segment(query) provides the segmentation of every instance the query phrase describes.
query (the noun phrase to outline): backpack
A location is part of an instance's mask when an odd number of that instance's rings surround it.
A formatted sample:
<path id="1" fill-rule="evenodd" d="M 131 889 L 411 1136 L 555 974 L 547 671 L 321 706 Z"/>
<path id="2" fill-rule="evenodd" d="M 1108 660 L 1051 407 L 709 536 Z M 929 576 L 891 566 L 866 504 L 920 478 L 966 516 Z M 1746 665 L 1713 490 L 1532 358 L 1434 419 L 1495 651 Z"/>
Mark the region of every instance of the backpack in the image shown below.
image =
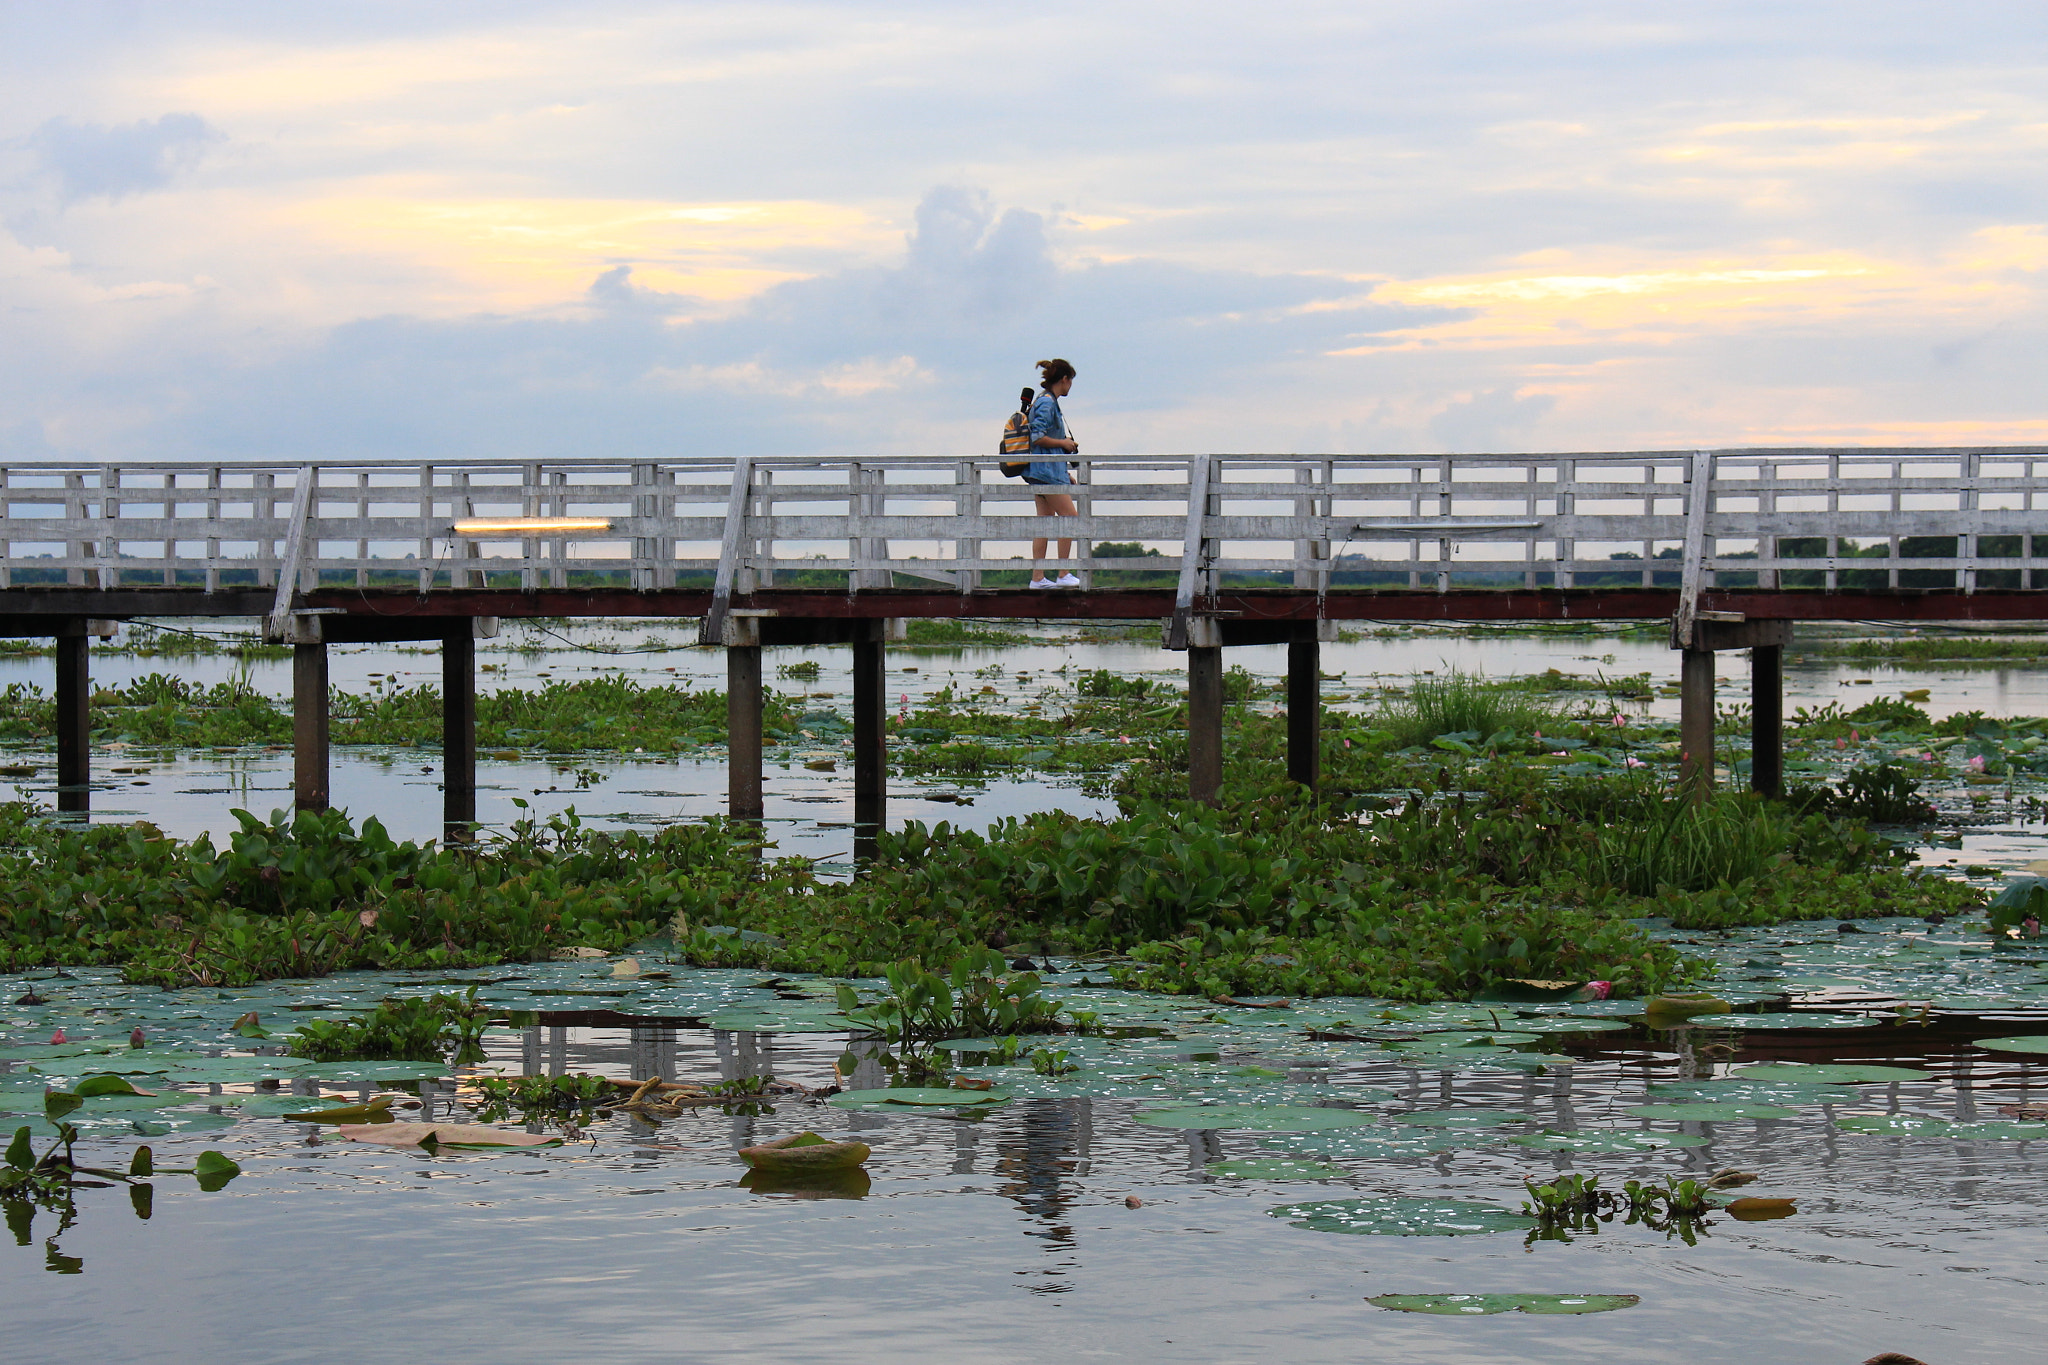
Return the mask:
<path id="1" fill-rule="evenodd" d="M 1005 456 L 1023 456 L 1023 459 L 1007 459 L 998 463 L 999 472 L 1006 478 L 1020 478 L 1024 476 L 1031 462 L 1031 420 L 1030 411 L 1034 395 L 1027 387 L 1022 393 L 1019 410 L 1008 417 L 1000 439 L 999 453 Z"/>

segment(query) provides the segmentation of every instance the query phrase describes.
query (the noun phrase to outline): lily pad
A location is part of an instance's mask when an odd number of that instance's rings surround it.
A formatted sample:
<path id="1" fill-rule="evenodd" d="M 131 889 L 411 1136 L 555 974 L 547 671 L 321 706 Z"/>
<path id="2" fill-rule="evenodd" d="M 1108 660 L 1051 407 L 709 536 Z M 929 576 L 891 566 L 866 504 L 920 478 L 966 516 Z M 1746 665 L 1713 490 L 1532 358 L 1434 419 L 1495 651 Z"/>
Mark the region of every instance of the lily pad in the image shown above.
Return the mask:
<path id="1" fill-rule="evenodd" d="M 1010 1098 L 1007 1092 L 995 1090 L 903 1087 L 849 1091 L 830 1098 L 827 1103 L 839 1108 L 887 1111 L 926 1108 L 952 1108 L 975 1107 L 999 1104 Z"/>
<path id="2" fill-rule="evenodd" d="M 1348 1173 L 1342 1168 L 1323 1162 L 1281 1157 L 1249 1157 L 1210 1163 L 1206 1168 L 1211 1174 L 1240 1179 L 1271 1180 L 1324 1180 L 1345 1177 Z"/>
<path id="3" fill-rule="evenodd" d="M 1292 1226 L 1317 1231 L 1356 1234 L 1407 1236 L 1452 1236 L 1526 1230 L 1536 1226 L 1537 1220 L 1496 1205 L 1464 1200 L 1382 1196 L 1296 1203 L 1268 1210 L 1269 1216 L 1288 1220 Z"/>
<path id="4" fill-rule="evenodd" d="M 450 1075 L 452 1069 L 448 1063 L 439 1061 L 339 1061 L 307 1063 L 305 1071 L 299 1074 L 330 1084 L 358 1081 L 398 1081 L 434 1079 Z"/>
<path id="5" fill-rule="evenodd" d="M 1687 1102 L 1656 1104 L 1637 1107 L 1626 1111 L 1633 1116 L 1652 1119 L 1699 1121 L 1788 1118 L 1797 1116 L 1797 1110 L 1766 1104 L 1728 1101 L 1724 1102 Z"/>
<path id="6" fill-rule="evenodd" d="M 1827 1084 L 1887 1083 L 1894 1081 L 1920 1081 L 1932 1079 L 1928 1073 L 1911 1068 L 1864 1064 L 1805 1064 L 1780 1062 L 1753 1065 L 1731 1073 L 1731 1080 Z"/>
<path id="7" fill-rule="evenodd" d="M 165 1074 L 166 1080 L 175 1083 L 243 1083 L 275 1078 L 283 1079 L 296 1077 L 319 1065 L 300 1058 L 279 1057 L 207 1058 L 193 1057 L 177 1065 Z"/>
<path id="8" fill-rule="evenodd" d="M 157 1111 L 148 1118 L 132 1120 L 132 1132 L 142 1136 L 161 1136 L 177 1133 L 215 1131 L 233 1126 L 237 1120 L 232 1116 L 199 1111 Z"/>
<path id="9" fill-rule="evenodd" d="M 854 1030 L 860 1026 L 844 1016 L 794 1012 L 788 1013 L 761 1011 L 729 1011 L 708 1016 L 703 1022 L 712 1029 L 751 1032 L 788 1033 L 840 1033 Z"/>
<path id="10" fill-rule="evenodd" d="M 1509 1139 L 1515 1144 L 1534 1149 L 1576 1152 L 1590 1154 L 1613 1154 L 1705 1145 L 1709 1140 L 1703 1135 L 1611 1129 L 1564 1132 L 1550 1130 Z"/>
<path id="11" fill-rule="evenodd" d="M 2026 1121 L 1984 1121 L 1952 1124 L 1947 1135 L 1957 1140 L 1972 1141 L 2028 1141 L 2048 1139 L 2048 1122 Z"/>
<path id="12" fill-rule="evenodd" d="M 1412 1112 L 1393 1116 L 1392 1121 L 1405 1126 L 1458 1129 L 1483 1129 L 1529 1121 L 1529 1116 L 1523 1113 L 1479 1108 Z"/>
<path id="13" fill-rule="evenodd" d="M 1516 1311 L 1537 1314 L 1584 1314 L 1619 1310 L 1637 1305 L 1641 1301 L 1638 1295 L 1442 1294 L 1404 1295 L 1388 1294 L 1370 1297 L 1366 1301 L 1384 1309 L 1442 1315 L 1487 1315 Z"/>
<path id="14" fill-rule="evenodd" d="M 1886 1135 L 1939 1137 L 1948 1135 L 1953 1125 L 1948 1120 L 1939 1117 L 1903 1113 L 1899 1114 L 1870 1114 L 1838 1116 L 1835 1120 L 1836 1127 L 1844 1131 Z"/>
<path id="15" fill-rule="evenodd" d="M 1806 1029 L 1844 1029 L 1876 1026 L 1880 1021 L 1875 1015 L 1863 1014 L 1804 1012 L 1762 1012 L 1719 1016 L 1714 1019 L 1715 1026 L 1751 1030 Z"/>
<path id="16" fill-rule="evenodd" d="M 1974 1045 L 1989 1050 L 2025 1053 L 2048 1054 L 2048 1035 L 2031 1035 L 1977 1040 Z"/>
<path id="17" fill-rule="evenodd" d="M 349 1140 L 395 1146 L 504 1147 L 531 1147 L 559 1145 L 563 1139 L 558 1135 L 533 1134 L 483 1125 L 443 1123 L 390 1123 L 383 1124 L 342 1125 L 336 1130 Z"/>
<path id="18" fill-rule="evenodd" d="M 1316 1131 L 1374 1125 L 1378 1120 L 1374 1115 L 1354 1110 L 1306 1106 L 1243 1104 L 1175 1108 L 1141 1112 L 1132 1116 L 1135 1122 L 1155 1127 L 1210 1130 L 1224 1129 L 1279 1132 Z"/>
<path id="19" fill-rule="evenodd" d="M 1523 1018 L 1516 1021 L 1523 1028 L 1545 1035 L 1618 1031 L 1626 1031 L 1634 1027 L 1626 1019 L 1560 1016 L 1540 1019 Z"/>
<path id="20" fill-rule="evenodd" d="M 1747 1083 L 1739 1079 L 1658 1084 L 1648 1087 L 1649 1096 L 1658 1103 L 1728 1103 L 1794 1107 L 1837 1104 L 1859 1100 L 1858 1093 L 1839 1086 L 1809 1085 L 1767 1082 Z"/>
<path id="21" fill-rule="evenodd" d="M 1279 1133 L 1260 1139 L 1261 1146 L 1283 1151 L 1346 1158 L 1377 1159 L 1404 1159 L 1489 1146 L 1503 1138 L 1497 1130 L 1454 1130 L 1373 1127 L 1298 1133 Z"/>

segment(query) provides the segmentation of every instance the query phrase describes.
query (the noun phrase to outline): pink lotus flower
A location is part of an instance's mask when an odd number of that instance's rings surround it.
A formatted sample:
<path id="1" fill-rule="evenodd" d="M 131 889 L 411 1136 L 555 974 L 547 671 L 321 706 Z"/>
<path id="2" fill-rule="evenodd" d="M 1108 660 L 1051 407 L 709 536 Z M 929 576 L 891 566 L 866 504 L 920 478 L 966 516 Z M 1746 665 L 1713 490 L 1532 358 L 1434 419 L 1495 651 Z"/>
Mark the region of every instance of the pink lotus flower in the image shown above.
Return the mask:
<path id="1" fill-rule="evenodd" d="M 1643 762 L 1632 755 L 1625 755 L 1624 760 L 1625 766 L 1629 768 L 1634 768 L 1646 766 Z"/>
<path id="2" fill-rule="evenodd" d="M 131 1048 L 141 1049 L 147 1045 L 142 1027 L 138 1026 L 132 1030 L 129 1041 Z"/>
<path id="3" fill-rule="evenodd" d="M 1613 717 L 1613 723 L 1616 728 L 1625 728 L 1625 721 L 1623 715 L 1617 711 Z"/>
<path id="4" fill-rule="evenodd" d="M 1585 984 L 1578 993 L 1590 1000 L 1599 1000 L 1611 998 L 1613 988 L 1612 983 L 1607 981 L 1593 981 Z"/>
<path id="5" fill-rule="evenodd" d="M 1118 742 L 1124 744 L 1128 744 L 1132 742 L 1130 737 L 1127 735 L 1120 735 L 1118 738 Z"/>
<path id="6" fill-rule="evenodd" d="M 1838 737 L 1834 742 L 1834 749 L 1841 750 L 1846 748 L 1846 741 Z"/>
<path id="7" fill-rule="evenodd" d="M 64 1030 L 60 1025 L 53 1033 L 49 1041 L 52 1044 L 64 1044 L 67 1040 Z"/>
<path id="8" fill-rule="evenodd" d="M 1983 755 L 1973 755 L 1968 760 L 1967 765 L 1973 772 L 1982 773 L 1986 766 L 1986 761 Z"/>

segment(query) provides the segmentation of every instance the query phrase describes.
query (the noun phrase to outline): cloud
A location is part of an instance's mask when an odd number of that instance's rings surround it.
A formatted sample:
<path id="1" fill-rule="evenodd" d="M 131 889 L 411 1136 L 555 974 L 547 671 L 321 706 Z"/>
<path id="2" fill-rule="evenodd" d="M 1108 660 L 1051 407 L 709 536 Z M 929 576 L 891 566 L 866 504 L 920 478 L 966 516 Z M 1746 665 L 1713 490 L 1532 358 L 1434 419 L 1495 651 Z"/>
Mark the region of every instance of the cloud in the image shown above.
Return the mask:
<path id="1" fill-rule="evenodd" d="M 207 145 L 225 137 L 194 113 L 168 113 L 156 119 L 115 126 L 75 122 L 63 117 L 48 119 L 26 139 L 42 172 L 56 182 L 62 202 L 69 204 L 100 196 L 112 199 L 168 186 L 178 173 L 196 164 Z"/>
<path id="2" fill-rule="evenodd" d="M 1450 314 L 1432 306 L 1357 304 L 1358 284 L 1332 277 L 1211 270 L 1146 260 L 1060 263 L 1056 229 L 1044 214 L 998 206 L 980 189 L 944 186 L 925 195 L 895 262 L 853 265 L 775 284 L 729 307 L 642 285 L 638 266 L 622 263 L 592 273 L 577 306 L 448 317 L 396 314 L 344 324 L 280 354 L 230 364 L 188 348 L 158 357 L 151 386 L 162 395 L 162 413 L 114 444 L 181 457 L 452 457 L 771 453 L 872 454 L 893 449 L 985 450 L 1036 359 L 1064 354 L 1082 369 L 1073 411 L 1097 449 L 1116 447 L 1124 430 L 1154 429 L 1161 416 L 1301 363 L 1333 364 L 1322 353 L 1365 330 L 1422 324 Z M 1243 411 L 1224 429 L 1210 421 L 1206 446 L 1258 442 L 1258 417 Z M 1340 297 L 1353 305 L 1339 309 L 1307 306 Z"/>
<path id="3" fill-rule="evenodd" d="M 1499 451 L 1525 448 L 1528 431 L 1557 405 L 1554 396 L 1537 393 L 1519 394 L 1508 389 L 1492 389 L 1457 399 L 1429 419 L 1427 430 L 1442 451 Z"/>

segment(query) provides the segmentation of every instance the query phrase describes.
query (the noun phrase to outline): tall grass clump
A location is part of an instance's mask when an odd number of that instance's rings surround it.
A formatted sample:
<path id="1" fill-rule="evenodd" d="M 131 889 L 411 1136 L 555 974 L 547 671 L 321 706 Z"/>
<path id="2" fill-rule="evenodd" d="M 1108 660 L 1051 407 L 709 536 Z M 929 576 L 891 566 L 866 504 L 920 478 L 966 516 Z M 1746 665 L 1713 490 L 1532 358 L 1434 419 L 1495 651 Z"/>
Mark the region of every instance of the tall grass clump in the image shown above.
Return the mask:
<path id="1" fill-rule="evenodd" d="M 1759 881 L 1794 861 L 1813 861 L 1811 854 L 1830 852 L 1807 847 L 1830 830 L 1826 821 L 1807 823 L 1795 813 L 1752 793 L 1718 792 L 1697 801 L 1682 793 L 1644 792 L 1641 805 L 1625 819 L 1595 826 L 1590 877 L 1642 897 L 1670 890 L 1695 892 Z"/>
<path id="2" fill-rule="evenodd" d="M 1475 733 L 1481 740 L 1506 731 L 1525 735 L 1559 721 L 1559 712 L 1522 688 L 1452 668 L 1445 677 L 1415 677 L 1406 698 L 1392 699 L 1382 705 L 1375 724 L 1391 735 L 1398 746 L 1425 744 L 1443 735 Z"/>

